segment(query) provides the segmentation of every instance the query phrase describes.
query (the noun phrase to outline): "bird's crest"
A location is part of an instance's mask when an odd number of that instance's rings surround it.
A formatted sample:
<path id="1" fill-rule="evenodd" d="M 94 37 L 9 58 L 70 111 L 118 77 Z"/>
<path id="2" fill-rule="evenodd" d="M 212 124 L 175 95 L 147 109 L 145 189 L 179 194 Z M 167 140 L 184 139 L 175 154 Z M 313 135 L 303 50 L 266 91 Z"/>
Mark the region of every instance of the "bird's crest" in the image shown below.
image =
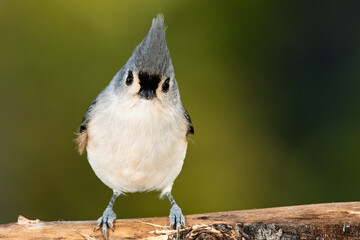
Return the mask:
<path id="1" fill-rule="evenodd" d="M 133 53 L 132 59 L 135 66 L 139 71 L 143 71 L 152 74 L 163 74 L 170 75 L 173 71 L 170 55 L 165 37 L 165 31 L 164 18 L 162 14 L 158 14 L 156 18 L 153 19 L 151 28 L 146 36 L 143 40 L 135 49 Z"/>

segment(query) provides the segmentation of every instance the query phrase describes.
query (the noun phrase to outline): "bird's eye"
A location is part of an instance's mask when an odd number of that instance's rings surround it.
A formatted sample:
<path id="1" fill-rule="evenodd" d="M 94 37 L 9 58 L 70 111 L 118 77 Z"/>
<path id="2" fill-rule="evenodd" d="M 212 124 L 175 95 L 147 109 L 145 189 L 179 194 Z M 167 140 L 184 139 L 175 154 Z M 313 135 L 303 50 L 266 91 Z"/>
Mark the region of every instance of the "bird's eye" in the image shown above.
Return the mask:
<path id="1" fill-rule="evenodd" d="M 162 85 L 162 90 L 163 92 L 167 92 L 169 89 L 169 84 L 170 78 L 168 77 L 164 82 Z"/>
<path id="2" fill-rule="evenodd" d="M 133 82 L 133 73 L 130 69 L 128 72 L 128 75 L 125 82 L 127 86 L 130 86 Z"/>

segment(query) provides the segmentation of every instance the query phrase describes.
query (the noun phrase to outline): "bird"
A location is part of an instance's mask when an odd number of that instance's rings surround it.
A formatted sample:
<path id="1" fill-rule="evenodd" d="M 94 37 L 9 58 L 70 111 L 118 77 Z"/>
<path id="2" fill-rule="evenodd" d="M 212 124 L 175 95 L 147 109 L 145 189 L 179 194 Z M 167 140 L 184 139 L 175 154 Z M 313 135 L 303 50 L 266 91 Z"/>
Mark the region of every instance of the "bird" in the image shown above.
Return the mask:
<path id="1" fill-rule="evenodd" d="M 84 116 L 76 139 L 78 151 L 81 155 L 86 149 L 88 160 L 97 177 L 106 185 L 113 190 L 113 194 L 101 217 L 97 220 L 94 231 L 101 228 L 105 239 L 107 239 L 108 227 L 114 231 L 114 221 L 116 217 L 113 207 L 116 197 L 126 193 L 153 191 L 160 191 L 162 196 L 167 196 L 171 204 L 170 215 L 170 229 L 175 228 L 179 238 L 179 230 L 185 226 L 185 219 L 181 209 L 174 199 L 171 193 L 173 184 L 182 169 L 187 149 L 189 135 L 194 134 L 194 128 L 190 116 L 181 102 L 179 90 L 165 35 L 164 15 L 158 14 L 153 20 L 149 31 L 140 44 L 136 46 L 131 56 L 125 64 L 116 74 L 110 82 L 91 103 Z"/>

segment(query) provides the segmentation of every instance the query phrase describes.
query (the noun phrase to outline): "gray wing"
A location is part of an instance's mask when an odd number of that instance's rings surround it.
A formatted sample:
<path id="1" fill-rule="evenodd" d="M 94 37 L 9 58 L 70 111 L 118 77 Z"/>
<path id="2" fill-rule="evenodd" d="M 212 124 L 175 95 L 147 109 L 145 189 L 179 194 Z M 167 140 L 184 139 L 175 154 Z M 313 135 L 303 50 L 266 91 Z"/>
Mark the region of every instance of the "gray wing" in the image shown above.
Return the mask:
<path id="1" fill-rule="evenodd" d="M 184 115 L 188 123 L 188 126 L 187 135 L 192 134 L 194 134 L 194 129 L 190 116 L 184 107 Z"/>
<path id="2" fill-rule="evenodd" d="M 88 139 L 88 135 L 87 130 L 88 126 L 87 125 L 89 122 L 91 118 L 91 113 L 93 109 L 97 102 L 97 99 L 95 99 L 88 108 L 83 118 L 82 123 L 80 127 L 78 137 L 75 139 L 77 143 L 77 148 L 80 154 L 81 155 L 84 151 L 87 145 Z"/>
<path id="3" fill-rule="evenodd" d="M 88 108 L 82 120 L 81 127 L 80 125 L 79 133 L 81 134 L 85 131 L 87 130 L 87 125 L 91 118 L 91 114 L 90 114 L 92 110 L 96 104 L 98 100 L 97 97 L 91 104 Z"/>

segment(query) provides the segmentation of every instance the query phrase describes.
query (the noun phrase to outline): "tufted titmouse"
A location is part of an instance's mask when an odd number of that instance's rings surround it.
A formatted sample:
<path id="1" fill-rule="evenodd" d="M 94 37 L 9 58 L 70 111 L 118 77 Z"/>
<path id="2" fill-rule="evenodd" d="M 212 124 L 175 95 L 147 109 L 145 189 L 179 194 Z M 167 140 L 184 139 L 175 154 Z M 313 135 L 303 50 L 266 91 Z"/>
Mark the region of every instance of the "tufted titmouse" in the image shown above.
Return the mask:
<path id="1" fill-rule="evenodd" d="M 159 14 L 153 21 L 149 32 L 143 40 L 135 49 L 131 57 L 115 76 L 109 84 L 93 101 L 86 112 L 81 125 L 77 141 L 80 154 L 86 149 L 90 165 L 101 181 L 113 190 L 113 195 L 103 214 L 97 221 L 95 229 L 101 225 L 105 240 L 107 236 L 107 227 L 113 228 L 113 221 L 117 218 L 112 208 L 115 200 L 121 193 L 158 190 L 169 198 L 172 206 L 170 212 L 170 228 L 176 226 L 178 234 L 181 225 L 185 226 L 185 219 L 180 209 L 171 194 L 172 185 L 181 170 L 186 153 L 188 135 L 195 132 L 189 115 L 182 104 L 170 56 L 165 37 L 165 31 L 163 15 Z"/>

